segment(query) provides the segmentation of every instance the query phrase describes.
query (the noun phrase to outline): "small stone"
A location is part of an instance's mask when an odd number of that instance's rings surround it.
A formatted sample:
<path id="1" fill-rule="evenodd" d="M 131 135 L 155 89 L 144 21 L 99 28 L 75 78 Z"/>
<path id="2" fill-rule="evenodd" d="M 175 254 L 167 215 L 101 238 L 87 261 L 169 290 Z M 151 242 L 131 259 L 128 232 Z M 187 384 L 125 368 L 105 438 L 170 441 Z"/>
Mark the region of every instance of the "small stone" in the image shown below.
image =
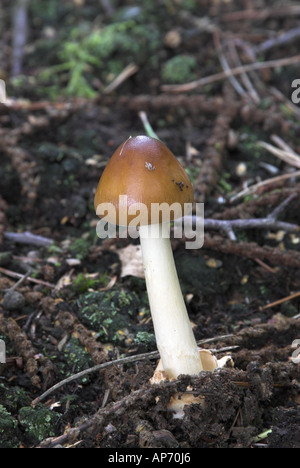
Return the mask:
<path id="1" fill-rule="evenodd" d="M 3 307 L 7 310 L 20 310 L 24 307 L 25 303 L 25 300 L 24 295 L 16 291 L 9 291 L 4 295 L 3 302 Z"/>

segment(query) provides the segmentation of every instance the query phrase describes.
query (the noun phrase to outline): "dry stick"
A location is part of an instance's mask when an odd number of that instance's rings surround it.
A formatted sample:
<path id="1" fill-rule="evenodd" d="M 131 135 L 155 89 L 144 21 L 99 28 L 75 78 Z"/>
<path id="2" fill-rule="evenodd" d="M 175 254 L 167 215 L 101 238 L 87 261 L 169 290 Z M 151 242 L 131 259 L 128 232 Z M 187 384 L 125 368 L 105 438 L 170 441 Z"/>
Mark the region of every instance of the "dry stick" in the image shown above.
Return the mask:
<path id="1" fill-rule="evenodd" d="M 261 141 L 262 142 L 258 142 L 258 146 L 259 146 L 267 150 L 271 153 L 273 154 L 280 159 L 293 166 L 299 169 L 300 169 L 300 157 L 293 152 L 282 149 L 277 148 L 274 146 L 268 143 Z"/>
<path id="2" fill-rule="evenodd" d="M 47 247 L 53 244 L 53 240 L 42 236 L 33 234 L 28 231 L 22 232 L 23 233 L 14 232 L 10 232 L 6 231 L 5 233 L 4 231 L 4 237 L 9 240 L 18 243 L 35 245 L 36 246 L 43 247 Z"/>
<path id="3" fill-rule="evenodd" d="M 244 197 L 248 195 L 253 194 L 259 190 L 259 189 L 268 185 L 271 185 L 275 183 L 279 183 L 283 181 L 284 180 L 291 178 L 296 178 L 300 177 L 300 171 L 296 171 L 291 173 L 281 175 L 273 178 L 268 179 L 248 187 L 232 197 L 231 197 L 230 201 L 231 203 L 235 201 L 240 198 Z"/>
<path id="4" fill-rule="evenodd" d="M 294 40 L 299 38 L 300 34 L 300 28 L 298 25 L 297 27 L 285 32 L 282 34 L 276 37 L 267 40 L 256 47 L 255 46 L 254 50 L 255 54 L 268 51 L 271 49 L 275 47 L 277 47 L 290 42 Z"/>
<path id="5" fill-rule="evenodd" d="M 287 144 L 282 138 L 277 135 L 272 134 L 271 136 L 271 140 L 275 143 L 285 151 L 290 152 L 293 156 L 297 158 L 300 164 L 300 156 L 294 151 L 292 147 Z"/>
<path id="6" fill-rule="evenodd" d="M 276 147 L 265 142 L 258 142 L 257 144 L 270 152 L 293 167 L 300 168 L 300 158 L 298 154 L 278 136 L 272 135 L 272 140 L 281 148 L 276 148 Z M 249 187 L 239 193 L 231 198 L 231 202 L 235 201 L 236 199 L 256 192 L 261 187 L 266 185 L 275 183 L 280 182 L 285 179 L 299 177 L 300 171 L 296 171 L 269 179 Z"/>
<path id="7" fill-rule="evenodd" d="M 215 250 L 222 253 L 252 259 L 259 258 L 268 260 L 270 263 L 289 268 L 295 268 L 299 269 L 300 265 L 300 253 L 293 250 L 282 251 L 278 248 L 267 246 L 260 246 L 253 242 L 234 242 L 225 239 L 220 236 L 211 236 L 205 233 L 204 240 L 204 248 L 206 249 Z M 196 249 L 195 251 L 196 255 L 198 252 Z"/>
<path id="8" fill-rule="evenodd" d="M 277 300 L 264 306 L 260 307 L 260 310 L 265 310 L 267 309 L 281 304 L 296 298 L 300 296 L 300 292 L 296 292 L 298 293 L 291 294 L 291 295 L 286 297 L 279 300 Z"/>
<path id="9" fill-rule="evenodd" d="M 288 232 L 296 232 L 300 230 L 299 226 L 294 224 L 278 221 L 275 219 L 268 217 L 265 218 L 249 219 L 221 220 L 209 219 L 204 219 L 204 228 L 207 230 L 212 230 L 221 231 L 225 233 L 231 240 L 236 240 L 233 230 L 236 229 L 259 229 L 282 230 Z M 193 215 L 192 220 L 196 225 L 202 221 L 202 220 Z M 184 217 L 185 220 L 188 217 Z"/>
<path id="10" fill-rule="evenodd" d="M 258 258 L 254 258 L 254 259 L 256 262 L 270 273 L 272 274 L 276 274 L 277 272 L 278 271 L 274 268 L 272 268 L 260 259 Z"/>
<path id="11" fill-rule="evenodd" d="M 184 92 L 193 90 L 205 85 L 214 83 L 222 80 L 231 76 L 239 75 L 245 73 L 256 70 L 260 70 L 268 68 L 273 68 L 287 66 L 294 64 L 299 64 L 300 60 L 300 55 L 290 57 L 281 59 L 273 60 L 262 62 L 257 62 L 250 64 L 245 65 L 230 69 L 230 71 L 221 72 L 181 85 L 164 85 L 160 88 L 164 91 L 173 92 Z"/>
<path id="12" fill-rule="evenodd" d="M 126 80 L 131 76 L 137 72 L 139 68 L 136 64 L 132 63 L 128 65 L 127 65 L 123 71 L 104 89 L 104 94 L 108 94 L 113 91 L 118 87 Z"/>
<path id="13" fill-rule="evenodd" d="M 250 100 L 257 104 L 260 102 L 260 98 L 249 77 L 247 73 L 242 73 L 241 78 L 244 85 L 247 90 L 247 96 L 249 96 Z M 230 51 L 232 56 L 235 61 L 237 66 L 242 66 L 242 63 L 239 56 L 236 45 L 234 41 L 231 41 L 230 46 Z"/>
<path id="14" fill-rule="evenodd" d="M 300 5 L 293 5 L 289 4 L 291 5 L 286 5 L 282 7 L 268 8 L 261 9 L 251 8 L 244 10 L 239 11 L 235 11 L 222 15 L 221 20 L 227 22 L 249 20 L 264 20 L 268 18 L 277 17 L 295 16 L 300 14 Z"/>
<path id="15" fill-rule="evenodd" d="M 31 272 L 31 269 L 30 269 L 24 274 L 26 275 L 21 275 L 20 279 L 7 291 L 9 291 L 11 292 L 16 290 L 29 276 Z"/>
<path id="16" fill-rule="evenodd" d="M 15 278 L 22 278 L 25 276 L 21 274 L 1 267 L 0 268 L 0 273 L 2 273 L 8 276 Z M 29 281 L 34 283 L 43 285 L 50 288 L 54 288 L 56 287 L 55 284 L 54 284 L 33 278 L 29 276 L 26 279 Z"/>
<path id="17" fill-rule="evenodd" d="M 223 220 L 204 218 L 203 220 L 194 215 L 188 215 L 174 222 L 175 223 L 175 227 L 180 225 L 183 221 L 192 221 L 193 227 L 198 226 L 203 224 L 205 230 L 213 230 L 220 231 L 227 235 L 230 240 L 236 241 L 236 237 L 233 229 L 261 229 L 282 230 L 288 232 L 296 232 L 300 230 L 300 226 L 286 222 L 278 221 L 278 216 L 297 195 L 296 193 L 293 193 L 288 197 L 265 218 L 243 219 Z"/>
<path id="18" fill-rule="evenodd" d="M 284 210 L 291 201 L 298 196 L 297 193 L 291 193 L 288 197 L 279 204 L 268 216 L 269 220 L 270 219 L 276 220 L 278 217 Z"/>
<path id="19" fill-rule="evenodd" d="M 208 219 L 204 221 L 204 225 L 205 229 L 212 230 L 216 230 L 225 232 L 233 241 L 234 239 L 232 233 L 233 229 L 259 229 L 282 230 L 288 232 L 296 232 L 300 230 L 299 226 L 294 224 L 278 221 L 275 219 L 268 217 L 264 218 L 250 219 L 220 220 Z"/>
<path id="20" fill-rule="evenodd" d="M 219 35 L 215 29 L 213 36 L 214 41 L 215 45 L 219 58 L 220 63 L 224 71 L 228 76 L 228 78 L 231 84 L 236 91 L 241 97 L 246 97 L 248 100 L 249 98 L 248 96 L 241 85 L 235 77 L 231 72 L 231 68 L 225 56 L 222 51 L 222 48 L 220 40 Z"/>
<path id="21" fill-rule="evenodd" d="M 155 359 L 159 358 L 159 351 L 154 351 L 152 352 L 146 353 L 138 355 L 135 355 L 111 361 L 96 365 L 90 368 L 86 369 L 63 380 L 59 382 L 50 388 L 41 395 L 31 402 L 33 407 L 49 395 L 61 387 L 71 382 L 96 371 L 102 370 L 110 366 L 115 365 L 121 365 L 130 363 L 138 361 L 142 361 Z M 202 340 L 196 343 L 198 345 L 202 345 L 211 342 L 228 338 L 229 338 L 233 335 L 225 335 Z M 238 346 L 233 346 L 215 350 L 215 352 L 226 352 L 229 350 L 235 349 Z"/>
<path id="22" fill-rule="evenodd" d="M 22 71 L 22 64 L 27 37 L 28 21 L 28 8 L 30 0 L 18 0 L 15 9 L 13 19 L 13 35 L 12 58 L 12 68 L 11 72 L 13 76 L 19 75 Z"/>

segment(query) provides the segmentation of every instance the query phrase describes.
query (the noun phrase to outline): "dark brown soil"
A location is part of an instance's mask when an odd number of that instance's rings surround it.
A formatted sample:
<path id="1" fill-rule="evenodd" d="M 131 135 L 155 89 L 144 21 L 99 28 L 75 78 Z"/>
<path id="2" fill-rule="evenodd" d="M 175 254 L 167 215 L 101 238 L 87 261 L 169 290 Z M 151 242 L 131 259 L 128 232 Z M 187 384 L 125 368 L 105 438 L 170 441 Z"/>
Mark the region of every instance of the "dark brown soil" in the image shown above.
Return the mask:
<path id="1" fill-rule="evenodd" d="M 4 66 L 0 65 L 0 77 L 7 81 L 7 93 L 15 99 L 0 107 L 0 341 L 6 347 L 6 363 L 0 364 L 0 447 L 27 448 L 65 446 L 104 448 L 300 448 L 300 366 L 299 362 L 300 332 L 300 235 L 297 227 L 292 233 L 279 224 L 271 229 L 259 221 L 256 228 L 233 229 L 236 239 L 232 241 L 224 231 L 206 230 L 203 249 L 185 250 L 184 240 L 173 239 L 174 256 L 196 339 L 219 357 L 230 354 L 234 363 L 218 370 L 155 385 L 150 383 L 158 358 L 145 354 L 156 350 L 144 279 L 135 266 L 135 253 L 123 260 L 127 247 L 139 245 L 132 239 L 98 239 L 93 199 L 99 178 L 114 149 L 130 135 L 146 134 L 139 112 L 144 111 L 158 137 L 173 151 L 188 172 L 193 183 L 197 202 L 204 202 L 206 218 L 217 220 L 265 219 L 279 207 L 284 207 L 275 220 L 300 226 L 300 185 L 296 177 L 260 187 L 254 194 L 232 199 L 247 186 L 272 177 L 286 174 L 300 167 L 290 165 L 256 144 L 259 140 L 275 145 L 272 135 L 277 135 L 300 156 L 299 107 L 291 102 L 292 81 L 300 77 L 299 62 L 267 68 L 247 74 L 259 100 L 254 100 L 238 74 L 243 93 L 224 77 L 204 86 L 173 92 L 161 72 L 167 61 L 178 54 L 193 57 L 196 64 L 181 84 L 222 72 L 218 54 L 222 53 L 232 68 L 240 65 L 235 51 L 243 64 L 250 63 L 249 52 L 256 53 L 253 62 L 277 61 L 298 55 L 300 34 L 287 41 L 289 31 L 300 29 L 298 2 L 291 3 L 237 0 L 229 2 L 149 2 L 146 18 L 154 31 L 158 31 L 158 44 L 152 50 L 155 60 L 140 53 L 133 57 L 140 69 L 112 91 L 104 94 L 104 89 L 112 80 L 100 67 L 101 79 L 88 68 L 85 76 L 96 93 L 93 98 L 66 96 L 64 78 L 52 77 L 46 86 L 39 81 L 39 71 L 56 63 L 60 38 L 46 54 L 47 38 L 66 28 L 65 41 L 70 29 L 99 21 L 104 27 L 113 21 L 105 2 L 79 1 L 50 2 L 43 16 L 33 0 L 29 14 L 29 33 L 22 78 L 17 84 L 10 76 L 12 28 L 9 22 L 10 2 L 0 16 L 0 25 L 7 24 L 1 42 L 5 56 Z M 187 392 L 202 397 L 202 404 L 186 405 L 184 419 L 176 419 L 167 408 L 171 395 Z M 43 396 L 54 385 L 88 368 L 135 355 L 134 362 L 113 364 L 70 381 Z M 107 2 L 119 13 L 132 15 L 130 21 L 136 22 L 132 2 Z M 23 236 L 26 231 L 42 237 L 42 245 Z M 107 70 L 118 56 L 117 51 L 107 58 Z M 48 96 L 46 87 L 56 85 L 56 96 Z M 25 273 L 29 275 L 14 291 L 10 290 Z M 174 43 L 165 36 L 172 30 Z M 132 269 L 123 277 L 125 264 Z M 272 304 L 293 294 L 293 298 Z M 9 233 L 21 234 L 16 240 Z M 275 41 L 282 34 L 282 42 Z"/>

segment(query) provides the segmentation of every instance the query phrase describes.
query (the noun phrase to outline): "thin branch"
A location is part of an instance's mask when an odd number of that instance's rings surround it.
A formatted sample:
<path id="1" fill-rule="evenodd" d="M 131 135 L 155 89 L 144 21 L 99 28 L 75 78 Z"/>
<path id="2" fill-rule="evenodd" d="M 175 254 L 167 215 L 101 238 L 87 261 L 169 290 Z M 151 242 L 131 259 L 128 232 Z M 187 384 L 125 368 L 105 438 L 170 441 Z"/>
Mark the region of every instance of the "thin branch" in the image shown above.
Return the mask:
<path id="1" fill-rule="evenodd" d="M 8 276 L 19 279 L 25 277 L 22 274 L 0 267 L 0 273 L 2 273 Z M 43 285 L 50 288 L 54 288 L 56 287 L 55 284 L 54 284 L 28 276 L 26 279 L 31 282 L 38 284 Z"/>
<path id="2" fill-rule="evenodd" d="M 4 237 L 9 240 L 18 243 L 25 244 L 29 244 L 41 247 L 49 247 L 52 243 L 53 245 L 53 240 L 42 236 L 33 234 L 28 231 L 26 231 L 21 233 L 11 232 L 6 232 L 8 231 L 4 232 Z"/>
<path id="3" fill-rule="evenodd" d="M 263 9 L 252 8 L 226 13 L 221 17 L 222 21 L 230 22 L 235 21 L 253 20 L 257 21 L 259 20 L 263 21 L 269 18 L 276 18 L 292 16 L 294 17 L 300 14 L 300 5 L 287 4 L 287 5 L 269 8 L 261 8 Z"/>
<path id="4" fill-rule="evenodd" d="M 272 134 L 271 139 L 280 147 L 278 148 L 268 143 L 262 141 L 257 143 L 257 145 L 264 148 L 274 155 L 288 164 L 299 169 L 300 169 L 300 156 L 286 143 L 278 136 Z M 300 177 L 300 171 L 296 171 L 289 173 L 285 174 L 272 178 L 271 178 L 248 187 L 232 197 L 230 202 L 232 202 L 240 198 L 254 193 L 262 187 L 267 185 L 276 183 L 281 182 L 286 179 Z"/>
<path id="5" fill-rule="evenodd" d="M 244 219 L 225 220 L 209 219 L 204 219 L 204 230 L 211 230 L 220 231 L 224 233 L 227 237 L 233 241 L 236 241 L 236 237 L 234 231 L 235 229 L 239 230 L 258 229 L 281 230 L 287 232 L 296 232 L 300 231 L 300 226 L 293 224 L 285 222 L 279 221 L 273 217 L 269 217 L 264 218 Z M 186 220 L 191 217 L 194 227 L 199 223 L 203 223 L 203 219 L 201 219 L 194 215 L 186 216 L 182 219 Z"/>
<path id="6" fill-rule="evenodd" d="M 103 90 L 104 94 L 108 94 L 115 90 L 125 81 L 131 76 L 137 72 L 139 68 L 136 64 L 132 63 L 128 65 L 127 65 L 123 71 Z"/>
<path id="7" fill-rule="evenodd" d="M 260 103 L 260 98 L 249 77 L 247 73 L 242 73 L 241 76 L 242 81 L 247 91 L 249 98 L 256 104 Z M 245 47 L 243 47 L 240 41 L 231 41 L 230 45 L 230 49 L 231 55 L 233 58 L 236 64 L 236 66 L 242 66 L 242 63 L 239 56 L 236 45 L 238 45 L 242 46 L 242 49 L 245 50 Z"/>
<path id="8" fill-rule="evenodd" d="M 280 183 L 283 181 L 287 179 L 300 177 L 300 170 L 294 172 L 285 174 L 271 178 L 270 178 L 248 187 L 235 195 L 231 197 L 230 201 L 231 203 L 237 200 L 246 196 L 254 194 L 261 188 L 266 186 L 275 184 Z"/>
<path id="9" fill-rule="evenodd" d="M 300 292 L 298 292 L 293 294 L 292 294 L 286 297 L 275 301 L 264 306 L 260 307 L 260 310 L 265 310 L 281 304 L 291 300 L 299 297 L 300 296 Z M 295 316 L 294 317 L 295 319 Z"/>
<path id="10" fill-rule="evenodd" d="M 18 0 L 17 4 L 15 8 L 13 22 L 13 34 L 12 57 L 12 76 L 18 75 L 22 73 L 22 65 L 24 54 L 24 50 L 26 43 L 27 39 L 28 25 L 28 8 L 30 0 Z"/>
<path id="11" fill-rule="evenodd" d="M 221 220 L 218 219 L 200 218 L 195 215 L 187 215 L 182 218 L 175 220 L 174 225 L 179 225 L 184 221 L 191 221 L 194 229 L 198 225 L 204 225 L 204 230 L 214 230 L 223 232 L 231 241 L 236 241 L 236 237 L 233 229 L 245 230 L 250 229 L 258 229 L 281 230 L 287 232 L 295 232 L 300 231 L 300 226 L 278 220 L 278 217 L 288 205 L 298 194 L 293 193 L 277 207 L 265 218 L 243 219 Z"/>
<path id="12" fill-rule="evenodd" d="M 242 257 L 254 260 L 258 258 L 262 260 L 268 260 L 269 263 L 290 269 L 296 268 L 295 269 L 299 270 L 300 264 L 300 253 L 294 250 L 286 250 L 282 251 L 279 247 L 261 246 L 254 242 L 245 242 L 241 241 L 237 242 L 233 242 L 220 236 L 216 235 L 212 236 L 208 234 L 205 234 L 204 243 L 204 248 L 217 251 L 221 253 Z M 199 252 L 195 249 L 195 253 Z"/>
<path id="13" fill-rule="evenodd" d="M 217 31 L 215 31 L 213 35 L 215 45 L 218 55 L 220 63 L 224 71 L 227 75 L 230 82 L 233 87 L 240 96 L 248 98 L 247 94 L 237 79 L 232 73 L 232 70 L 226 58 L 226 57 L 222 51 L 222 46 L 220 40 L 219 35 Z"/>
<path id="14" fill-rule="evenodd" d="M 102 370 L 108 367 L 115 365 L 122 365 L 138 361 L 142 361 L 155 359 L 159 358 L 159 351 L 154 351 L 152 352 L 146 353 L 127 357 L 99 364 L 75 374 L 59 382 L 50 388 L 32 402 L 32 406 L 36 406 L 39 402 L 63 386 L 71 382 L 96 371 Z M 198 345 L 202 345 L 206 343 L 224 339 L 233 336 L 231 335 L 224 335 L 222 336 L 214 337 L 209 339 L 205 339 L 197 342 Z M 236 347 L 225 347 L 224 350 L 225 352 Z M 223 350 L 221 349 L 216 350 L 216 352 L 223 352 Z"/>
<path id="15" fill-rule="evenodd" d="M 297 168 L 300 169 L 300 157 L 296 154 L 294 152 L 288 151 L 285 149 L 281 149 L 274 146 L 268 143 L 261 141 L 256 144 L 257 145 L 267 150 L 274 155 L 288 164 Z"/>
<path id="16" fill-rule="evenodd" d="M 262 52 L 266 52 L 275 47 L 278 47 L 284 44 L 290 43 L 292 41 L 299 38 L 300 34 L 300 27 L 298 26 L 288 31 L 287 31 L 280 35 L 273 38 L 271 38 L 265 41 L 259 45 L 254 49 L 255 53 L 258 54 Z"/>
<path id="17" fill-rule="evenodd" d="M 292 200 L 298 196 L 297 193 L 291 193 L 286 199 L 268 215 L 268 218 L 273 219 L 274 221 L 278 219 L 278 217 L 284 210 Z"/>
<path id="18" fill-rule="evenodd" d="M 184 92 L 193 90 L 206 85 L 218 82 L 231 76 L 239 75 L 245 73 L 256 70 L 262 70 L 268 68 L 274 68 L 292 65 L 293 64 L 299 64 L 300 60 L 300 54 L 295 56 L 289 57 L 281 59 L 273 60 L 262 62 L 257 62 L 234 68 L 230 69 L 230 71 L 225 71 L 221 72 L 181 85 L 163 85 L 161 90 L 168 92 Z"/>
<path id="19" fill-rule="evenodd" d="M 22 275 L 18 281 L 10 288 L 9 289 L 8 291 L 12 292 L 16 290 L 29 276 L 31 272 L 31 269 L 30 269 L 25 273 L 27 274 Z"/>

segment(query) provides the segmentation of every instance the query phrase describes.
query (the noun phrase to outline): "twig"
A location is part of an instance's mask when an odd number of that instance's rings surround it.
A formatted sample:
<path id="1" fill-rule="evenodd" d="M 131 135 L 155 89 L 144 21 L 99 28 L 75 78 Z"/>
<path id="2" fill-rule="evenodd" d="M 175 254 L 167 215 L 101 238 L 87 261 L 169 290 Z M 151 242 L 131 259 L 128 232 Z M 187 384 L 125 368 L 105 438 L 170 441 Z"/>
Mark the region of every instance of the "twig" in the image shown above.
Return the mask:
<path id="1" fill-rule="evenodd" d="M 21 275 L 20 279 L 10 288 L 9 289 L 10 292 L 15 291 L 29 276 L 31 272 L 31 269 L 29 269 L 26 273 L 25 275 Z"/>
<path id="2" fill-rule="evenodd" d="M 52 239 L 37 235 L 31 233 L 27 231 L 21 233 L 9 232 L 5 231 L 3 236 L 7 239 L 17 243 L 28 244 L 29 244 L 42 247 L 46 247 L 50 246 L 53 242 L 53 240 Z"/>
<path id="3" fill-rule="evenodd" d="M 138 71 L 138 67 L 137 65 L 133 63 L 126 66 L 124 70 L 104 89 L 104 94 L 108 94 L 115 90 L 118 87 L 127 79 Z"/>
<path id="4" fill-rule="evenodd" d="M 293 224 L 279 221 L 272 217 L 268 217 L 264 218 L 244 219 L 222 220 L 209 219 L 204 219 L 204 229 L 207 230 L 213 230 L 220 231 L 226 234 L 231 240 L 235 241 L 236 237 L 234 233 L 234 229 L 242 230 L 255 229 L 259 229 L 282 230 L 288 232 L 295 232 L 300 231 L 300 226 Z M 194 215 L 188 215 L 182 218 L 183 220 L 187 220 L 191 218 L 194 226 L 196 226 L 203 222 L 203 220 Z M 181 219 L 175 222 L 176 224 L 182 221 Z"/>
<path id="5" fill-rule="evenodd" d="M 204 218 L 205 219 L 200 218 L 195 215 L 187 215 L 179 219 L 174 222 L 175 227 L 185 221 L 192 221 L 194 227 L 204 224 L 204 230 L 213 230 L 220 231 L 227 235 L 231 241 L 236 241 L 236 237 L 233 229 L 240 229 L 244 230 L 251 229 L 259 229 L 282 230 L 286 232 L 295 232 L 300 231 L 300 226 L 286 222 L 278 221 L 278 217 L 286 207 L 298 194 L 293 193 L 288 197 L 265 218 L 243 219 L 236 219 L 224 220 Z"/>
<path id="6" fill-rule="evenodd" d="M 274 265 L 280 265 L 281 267 L 294 268 L 299 269 L 300 265 L 300 256 L 299 252 L 292 250 L 281 251 L 279 248 L 275 248 L 268 246 L 261 246 L 254 242 L 232 242 L 219 236 L 210 236 L 209 234 L 205 234 L 204 239 L 204 249 L 210 249 L 227 254 L 245 257 L 254 260 L 257 258 L 264 259 Z M 200 251 L 195 250 L 195 255 Z"/>
<path id="7" fill-rule="evenodd" d="M 258 258 L 253 259 L 261 266 L 270 273 L 272 274 L 276 274 L 277 272 L 278 271 L 274 268 L 272 268 L 260 259 Z"/>
<path id="8" fill-rule="evenodd" d="M 247 73 L 242 73 L 241 76 L 242 81 L 244 85 L 247 90 L 247 96 L 249 96 L 250 100 L 257 104 L 260 102 L 260 98 L 251 81 Z M 243 50 L 247 49 L 246 48 L 242 42 L 238 41 L 231 41 L 230 46 L 230 50 L 231 54 L 235 60 L 236 66 L 242 66 L 242 63 L 238 54 L 235 42 L 242 47 Z"/>
<path id="9" fill-rule="evenodd" d="M 300 34 L 300 28 L 298 25 L 297 27 L 287 31 L 280 35 L 273 38 L 267 40 L 256 47 L 254 48 L 254 52 L 257 54 L 268 51 L 273 48 L 277 47 L 290 42 L 294 40 L 299 38 Z"/>
<path id="10" fill-rule="evenodd" d="M 300 14 L 300 5 L 296 5 L 288 4 L 288 5 L 269 8 L 265 8 L 261 9 L 251 8 L 244 10 L 239 11 L 235 11 L 222 15 L 222 21 L 230 22 L 232 21 L 255 20 L 255 21 L 260 20 L 264 21 L 268 18 L 277 17 L 295 16 Z"/>
<path id="11" fill-rule="evenodd" d="M 279 137 L 275 135 L 272 135 L 272 140 L 281 148 L 276 148 L 276 147 L 268 143 L 262 141 L 257 143 L 257 145 L 264 148 L 288 164 L 299 169 L 300 167 L 300 156 L 288 145 Z M 295 178 L 300 176 L 300 171 L 293 172 L 265 180 L 249 187 L 248 187 L 231 198 L 231 203 L 237 199 L 245 196 L 254 193 L 262 187 L 266 185 L 277 183 L 289 178 Z"/>
<path id="12" fill-rule="evenodd" d="M 221 72 L 181 85 L 163 85 L 161 90 L 168 92 L 184 92 L 193 90 L 203 86 L 217 82 L 227 78 L 230 76 L 241 75 L 239 74 L 245 73 L 256 70 L 262 70 L 268 68 L 274 68 L 292 65 L 293 64 L 299 64 L 300 59 L 300 55 L 290 57 L 281 59 L 273 60 L 262 62 L 257 62 L 234 68 L 230 69 L 230 71 L 225 71 Z"/>
<path id="13" fill-rule="evenodd" d="M 227 75 L 230 82 L 233 87 L 240 96 L 249 98 L 248 97 L 248 96 L 238 81 L 232 73 L 232 70 L 225 56 L 222 51 L 222 47 L 220 41 L 219 35 L 217 31 L 218 30 L 215 30 L 213 36 L 215 45 L 219 58 L 220 63 L 224 71 Z"/>
<path id="14" fill-rule="evenodd" d="M 231 197 L 230 201 L 231 203 L 239 199 L 252 194 L 256 193 L 259 189 L 268 185 L 272 185 L 275 184 L 280 183 L 285 180 L 292 178 L 296 178 L 300 177 L 300 171 L 294 171 L 296 172 L 289 173 L 274 177 L 275 178 L 270 178 L 248 187 L 237 194 Z"/>
<path id="15" fill-rule="evenodd" d="M 15 278 L 19 278 L 23 279 L 25 277 L 22 274 L 0 267 L 0 273 L 2 273 L 8 276 Z M 54 284 L 33 278 L 28 276 L 26 279 L 29 281 L 34 283 L 43 285 L 50 288 L 54 288 L 56 287 Z"/>
<path id="16" fill-rule="evenodd" d="M 155 359 L 159 358 L 159 351 L 154 351 L 152 352 L 146 353 L 138 355 L 135 355 L 103 363 L 84 370 L 69 377 L 59 382 L 50 388 L 41 395 L 32 401 L 32 406 L 36 406 L 39 402 L 61 387 L 71 382 L 96 371 L 102 370 L 113 365 L 121 365 L 130 363 L 138 361 L 142 361 Z M 200 345 L 218 340 L 225 339 L 233 335 L 225 335 L 216 337 L 199 341 L 197 344 Z M 233 349 L 233 347 L 227 347 L 223 350 L 227 352 L 229 349 Z M 222 352 L 222 349 L 218 349 L 217 352 Z"/>
<path id="17" fill-rule="evenodd" d="M 267 217 L 267 218 L 272 219 L 275 221 L 278 217 L 284 210 L 292 200 L 298 196 L 296 193 L 291 193 L 288 197 L 279 204 Z"/>
<path id="18" fill-rule="evenodd" d="M 288 164 L 297 168 L 300 169 L 300 157 L 295 153 L 291 151 L 293 150 L 281 149 L 277 148 L 274 146 L 268 143 L 261 141 L 256 144 L 261 147 L 267 150 L 274 155 Z"/>
<path id="19" fill-rule="evenodd" d="M 286 297 L 279 300 L 277 300 L 264 306 L 260 307 L 260 310 L 265 310 L 270 308 L 281 304 L 296 298 L 300 297 L 300 292 L 296 292 L 298 293 L 291 294 L 291 295 Z"/>
<path id="20" fill-rule="evenodd" d="M 24 46 L 25 48 L 27 38 L 28 22 L 27 12 L 29 3 L 30 0 L 18 0 L 14 13 L 13 24 L 13 30 L 12 65 L 12 76 L 19 75 L 22 71 L 22 64 L 24 53 Z"/>

